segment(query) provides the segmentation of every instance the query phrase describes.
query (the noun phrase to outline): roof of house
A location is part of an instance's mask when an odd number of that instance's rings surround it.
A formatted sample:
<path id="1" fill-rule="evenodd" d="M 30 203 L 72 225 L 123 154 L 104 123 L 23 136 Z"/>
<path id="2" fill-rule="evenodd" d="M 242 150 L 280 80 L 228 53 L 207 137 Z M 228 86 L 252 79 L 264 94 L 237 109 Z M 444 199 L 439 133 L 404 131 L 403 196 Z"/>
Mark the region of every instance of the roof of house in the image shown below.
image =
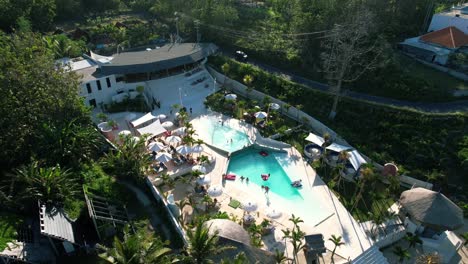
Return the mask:
<path id="1" fill-rule="evenodd" d="M 61 240 L 70 242 L 76 244 L 80 243 L 77 239 L 75 235 L 74 228 L 74 222 L 67 217 L 65 213 L 61 210 L 54 207 L 50 208 L 46 207 L 46 205 L 40 205 L 40 209 L 39 213 L 40 217 L 40 231 L 42 235 L 44 235 Z"/>
<path id="2" fill-rule="evenodd" d="M 415 38 L 410 38 L 405 40 L 404 42 L 400 43 L 400 45 L 405 45 L 413 47 L 418 49 L 427 51 L 433 54 L 436 54 L 440 56 L 445 56 L 450 54 L 451 50 L 445 47 L 438 46 L 420 41 L 420 37 L 413 37 Z"/>
<path id="3" fill-rule="evenodd" d="M 153 49 L 148 49 L 141 51 L 124 52 L 113 55 L 113 58 L 107 63 L 100 66 L 102 74 L 126 74 L 152 72 L 168 69 L 196 62 L 214 53 L 217 49 L 216 45 L 209 43 L 179 43 L 175 44 L 169 44 Z"/>
<path id="4" fill-rule="evenodd" d="M 309 252 L 316 254 L 319 253 L 319 254 L 324 253 L 326 252 L 326 248 L 324 244 L 324 238 L 322 234 L 312 234 L 304 237 L 306 244 L 308 248 Z"/>
<path id="5" fill-rule="evenodd" d="M 443 29 L 428 33 L 420 37 L 420 40 L 427 43 L 431 43 L 443 46 L 449 48 L 458 48 L 462 46 L 468 45 L 468 35 L 463 32 L 454 26 L 450 26 Z"/>

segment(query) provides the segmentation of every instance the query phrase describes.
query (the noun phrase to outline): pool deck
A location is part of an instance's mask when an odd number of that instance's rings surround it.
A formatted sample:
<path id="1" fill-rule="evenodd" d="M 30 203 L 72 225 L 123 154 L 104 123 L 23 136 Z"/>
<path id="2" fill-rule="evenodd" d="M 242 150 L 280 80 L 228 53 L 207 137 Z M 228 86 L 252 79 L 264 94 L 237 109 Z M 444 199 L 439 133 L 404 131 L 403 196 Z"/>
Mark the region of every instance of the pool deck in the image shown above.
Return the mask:
<path id="1" fill-rule="evenodd" d="M 300 192 L 304 199 L 303 201 L 289 201 L 271 192 L 267 196 L 259 186 L 253 183 L 248 184 L 239 180 L 223 182 L 222 175 L 228 168 L 228 157 L 221 152 L 205 147 L 205 151 L 217 158 L 213 169 L 206 174 L 211 177 L 212 185 L 224 185 L 223 195 L 216 198 L 220 204 L 220 210 L 235 215 L 240 219 L 245 214 L 241 208 L 235 209 L 229 206 L 230 199 L 235 199 L 241 202 L 253 201 L 258 204 L 258 211 L 253 213 L 259 224 L 266 216 L 266 212 L 270 207 L 283 213 L 279 219 L 272 220 L 275 227 L 274 235 L 264 237 L 264 248 L 273 251 L 277 249 L 284 249 L 284 241 L 281 229 L 292 228 L 292 224 L 288 220 L 292 214 L 301 218 L 305 222 L 300 224 L 301 228 L 307 235 L 319 233 L 324 235 L 326 248 L 331 251 L 334 244 L 327 239 L 333 235 L 341 236 L 346 244 L 336 249 L 336 254 L 346 258 L 355 258 L 371 246 L 370 242 L 362 229 L 340 202 L 336 196 L 302 157 L 302 156 L 294 147 L 282 148 L 288 155 L 288 166 L 285 170 L 289 176 L 291 171 L 296 172 L 292 181 L 302 179 L 303 187 Z M 218 118 L 222 118 L 229 127 L 245 132 L 254 142 L 263 138 L 256 128 L 248 124 L 218 114 Z M 319 206 L 322 214 L 318 218 L 312 214 L 315 210 L 308 210 L 312 201 L 314 206 Z M 287 242 L 287 251 L 290 257 L 292 253 L 291 244 Z M 191 121 L 197 131 L 197 122 L 202 116 Z"/>
<path id="2" fill-rule="evenodd" d="M 267 196 L 259 186 L 253 183 L 248 184 L 239 180 L 223 182 L 222 177 L 228 167 L 228 158 L 226 153 L 204 145 L 204 152 L 216 161 L 206 168 L 208 169 L 207 176 L 211 177 L 212 185 L 224 185 L 223 194 L 217 198 L 221 210 L 242 219 L 245 212 L 239 208 L 235 209 L 228 206 L 230 199 L 235 199 L 241 202 L 252 201 L 258 203 L 258 211 L 251 213 L 259 224 L 266 216 L 265 211 L 270 208 L 282 212 L 282 216 L 272 221 L 275 228 L 273 234 L 263 237 L 264 248 L 273 251 L 278 248 L 281 252 L 285 247 L 282 229 L 293 227 L 289 219 L 293 213 L 305 221 L 299 225 L 306 234 L 322 233 L 325 239 L 325 245 L 329 251 L 323 256 L 325 260 L 329 259 L 334 245 L 327 239 L 332 235 L 342 236 L 346 244 L 336 249 L 336 254 L 345 259 L 349 258 L 353 259 L 372 245 L 361 228 L 344 207 L 332 191 L 326 185 L 316 173 L 305 161 L 296 149 L 279 142 L 264 139 L 255 127 L 239 120 L 230 118 L 217 113 L 213 113 L 205 108 L 201 99 L 214 91 L 211 79 L 207 82 L 211 87 L 190 86 L 190 79 L 182 76 L 178 76 L 165 80 L 146 83 L 157 98 L 164 98 L 161 109 L 156 109 L 152 111 L 154 115 L 165 114 L 171 122 L 174 117 L 170 107 L 173 103 L 180 103 L 180 94 L 177 87 L 184 87 L 183 91 L 182 100 L 185 106 L 193 108 L 192 123 L 196 131 L 204 129 L 198 125 L 199 119 L 213 114 L 224 120 L 225 124 L 248 135 L 251 141 L 261 145 L 283 150 L 288 156 L 286 163 L 282 165 L 288 175 L 294 174 L 290 180 L 302 179 L 303 187 L 300 192 L 304 200 L 300 202 L 289 201 L 271 192 Z M 175 200 L 179 201 L 187 196 L 194 189 L 188 184 L 177 184 L 174 193 Z M 124 129 L 128 129 L 125 118 L 130 112 L 109 114 L 109 118 L 115 120 L 119 125 L 119 129 L 113 132 L 116 137 L 118 132 Z M 286 255 L 292 258 L 292 247 L 289 241 L 286 245 Z M 306 263 L 301 250 L 299 263 Z M 313 214 L 319 209 L 320 215 Z M 135 113 L 139 117 L 145 113 Z M 94 114 L 100 112 L 96 110 Z"/>

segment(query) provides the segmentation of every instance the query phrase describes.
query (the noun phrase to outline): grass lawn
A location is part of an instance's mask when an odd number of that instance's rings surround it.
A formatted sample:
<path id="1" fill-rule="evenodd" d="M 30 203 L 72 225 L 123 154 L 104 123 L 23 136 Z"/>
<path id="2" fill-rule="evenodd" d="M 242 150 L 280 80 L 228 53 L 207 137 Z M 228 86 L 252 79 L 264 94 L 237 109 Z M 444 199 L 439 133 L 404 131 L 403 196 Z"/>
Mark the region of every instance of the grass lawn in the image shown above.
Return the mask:
<path id="1" fill-rule="evenodd" d="M 448 74 L 444 73 L 432 68 L 425 65 L 413 59 L 401 54 L 396 55 L 400 61 L 400 63 L 404 68 L 405 72 L 410 73 L 414 76 L 418 77 L 423 78 L 436 85 L 440 89 L 445 89 L 451 92 L 456 89 L 464 90 L 468 88 L 468 84 L 463 81 L 453 77 Z"/>
<path id="2" fill-rule="evenodd" d="M 6 247 L 7 243 L 12 241 L 16 239 L 17 237 L 17 228 L 22 222 L 21 218 L 19 216 L 12 214 L 4 213 L 0 213 L 0 251 L 1 251 Z"/>

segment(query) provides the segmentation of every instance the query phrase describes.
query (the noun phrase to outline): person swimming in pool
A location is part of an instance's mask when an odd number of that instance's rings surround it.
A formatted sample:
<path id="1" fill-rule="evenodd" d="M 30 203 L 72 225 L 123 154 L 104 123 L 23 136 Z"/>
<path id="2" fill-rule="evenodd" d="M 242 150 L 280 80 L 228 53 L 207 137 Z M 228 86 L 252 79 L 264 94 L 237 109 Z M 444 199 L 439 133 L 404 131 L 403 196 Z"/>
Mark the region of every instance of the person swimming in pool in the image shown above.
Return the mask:
<path id="1" fill-rule="evenodd" d="M 249 179 L 250 178 L 246 177 L 246 183 L 249 183 Z"/>
<path id="2" fill-rule="evenodd" d="M 268 194 L 270 189 L 268 186 L 265 186 L 264 189 L 265 190 L 265 194 Z"/>

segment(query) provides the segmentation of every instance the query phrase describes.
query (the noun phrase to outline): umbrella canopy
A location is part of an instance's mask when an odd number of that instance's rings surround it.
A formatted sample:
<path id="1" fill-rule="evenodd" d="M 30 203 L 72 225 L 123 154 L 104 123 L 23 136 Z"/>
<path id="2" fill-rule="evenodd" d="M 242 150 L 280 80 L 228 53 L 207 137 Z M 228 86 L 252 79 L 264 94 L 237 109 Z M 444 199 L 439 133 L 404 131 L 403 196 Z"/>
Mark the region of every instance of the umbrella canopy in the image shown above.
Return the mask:
<path id="1" fill-rule="evenodd" d="M 186 127 L 182 127 L 178 128 L 172 131 L 172 134 L 177 135 L 185 135 L 186 131 Z"/>
<path id="2" fill-rule="evenodd" d="M 157 118 L 161 120 L 161 119 L 165 119 L 168 117 L 166 115 L 162 114 L 158 115 Z"/>
<path id="3" fill-rule="evenodd" d="M 281 217 L 282 213 L 279 211 L 275 209 L 271 208 L 269 209 L 267 209 L 265 213 L 267 217 L 271 218 L 272 219 L 276 219 L 280 217 Z"/>
<path id="4" fill-rule="evenodd" d="M 172 160 L 172 155 L 168 153 L 164 152 L 160 152 L 162 153 L 158 153 L 155 159 L 161 162 L 165 163 L 171 160 Z"/>
<path id="5" fill-rule="evenodd" d="M 181 138 L 177 136 L 170 136 L 166 138 L 166 142 L 170 144 L 177 143 L 181 142 Z"/>
<path id="6" fill-rule="evenodd" d="M 162 126 L 165 128 L 169 128 L 175 125 L 170 121 L 166 121 L 162 123 Z"/>
<path id="7" fill-rule="evenodd" d="M 270 106 L 271 109 L 275 110 L 279 110 L 280 109 L 280 105 L 276 103 L 271 103 Z"/>
<path id="8" fill-rule="evenodd" d="M 118 133 L 118 134 L 124 136 L 133 134 L 130 132 L 132 131 L 127 130 L 123 130 Z"/>
<path id="9" fill-rule="evenodd" d="M 133 138 L 132 136 L 132 141 L 136 143 L 138 143 L 140 140 L 140 138 L 136 136 L 134 136 Z"/>
<path id="10" fill-rule="evenodd" d="M 225 96 L 225 99 L 230 100 L 236 100 L 237 99 L 237 95 L 235 94 L 229 94 Z"/>
<path id="11" fill-rule="evenodd" d="M 192 171 L 198 171 L 204 174 L 206 174 L 206 168 L 204 166 L 198 165 L 196 165 L 192 167 Z"/>
<path id="12" fill-rule="evenodd" d="M 150 151 L 154 151 L 156 152 L 161 150 L 165 148 L 165 147 L 162 143 L 158 142 L 154 142 L 150 143 L 147 147 L 147 149 Z"/>
<path id="13" fill-rule="evenodd" d="M 177 146 L 176 151 L 179 153 L 183 155 L 190 153 L 191 153 L 191 147 L 187 145 L 182 145 L 178 147 Z"/>
<path id="14" fill-rule="evenodd" d="M 263 119 L 267 117 L 269 115 L 265 112 L 262 111 L 255 113 L 255 118 L 259 119 Z"/>
<path id="15" fill-rule="evenodd" d="M 211 178 L 208 176 L 203 175 L 203 176 L 198 177 L 196 181 L 198 184 L 203 185 L 207 185 L 211 183 Z"/>
<path id="16" fill-rule="evenodd" d="M 257 105 L 253 107 L 256 109 L 261 109 L 261 107 Z"/>
<path id="17" fill-rule="evenodd" d="M 257 207 L 258 209 L 257 203 L 253 202 L 254 201 L 250 201 L 243 204 L 243 209 L 247 212 L 252 212 L 257 210 Z"/>
<path id="18" fill-rule="evenodd" d="M 203 151 L 204 150 L 203 146 L 199 145 L 195 145 L 197 146 L 192 147 L 192 152 L 197 153 L 199 153 Z"/>
<path id="19" fill-rule="evenodd" d="M 222 187 L 218 185 L 215 185 L 208 188 L 207 192 L 210 196 L 215 197 L 220 196 L 223 192 L 223 191 Z"/>
<path id="20" fill-rule="evenodd" d="M 402 192 L 400 199 L 400 203 L 407 213 L 416 220 L 428 226 L 438 229 L 449 230 L 453 230 L 463 226 L 464 222 L 463 217 L 463 211 L 454 203 L 445 196 L 443 194 L 422 188 L 416 188 Z"/>

